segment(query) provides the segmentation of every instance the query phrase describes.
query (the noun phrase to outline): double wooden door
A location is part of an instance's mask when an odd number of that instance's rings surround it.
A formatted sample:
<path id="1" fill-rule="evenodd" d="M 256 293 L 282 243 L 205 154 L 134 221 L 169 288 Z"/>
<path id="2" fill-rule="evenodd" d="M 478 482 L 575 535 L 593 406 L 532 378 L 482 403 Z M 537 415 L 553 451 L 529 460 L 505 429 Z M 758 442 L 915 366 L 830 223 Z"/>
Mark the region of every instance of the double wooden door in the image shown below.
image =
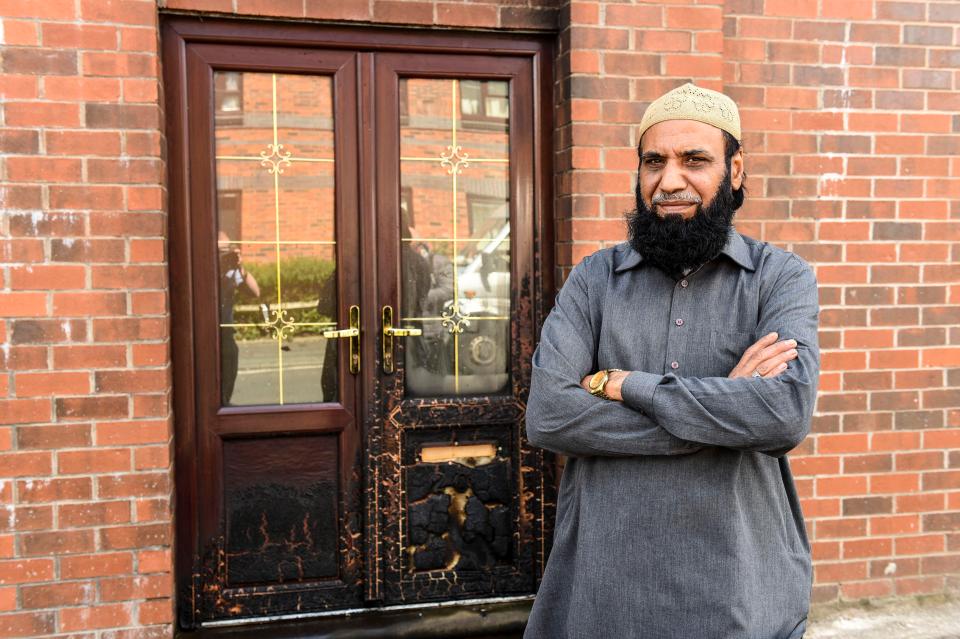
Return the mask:
<path id="1" fill-rule="evenodd" d="M 174 319 L 179 619 L 184 628 L 218 620 L 533 593 L 545 558 L 552 478 L 542 455 L 524 442 L 522 422 L 532 352 L 544 289 L 543 204 L 547 200 L 540 105 L 544 53 L 536 42 L 465 40 L 466 50 L 422 46 L 429 38 L 402 34 L 364 40 L 364 33 L 178 20 L 167 21 L 164 41 L 171 157 L 171 267 Z"/>

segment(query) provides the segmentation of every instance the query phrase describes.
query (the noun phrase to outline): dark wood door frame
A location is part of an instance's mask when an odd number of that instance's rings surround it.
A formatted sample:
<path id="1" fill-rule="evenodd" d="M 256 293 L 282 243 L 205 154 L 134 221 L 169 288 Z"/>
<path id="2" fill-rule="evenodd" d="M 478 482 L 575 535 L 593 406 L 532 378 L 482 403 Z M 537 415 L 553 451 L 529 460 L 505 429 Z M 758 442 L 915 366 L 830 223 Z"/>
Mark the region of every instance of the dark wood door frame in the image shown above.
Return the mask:
<path id="1" fill-rule="evenodd" d="M 200 135 L 188 118 L 186 91 L 189 44 L 239 43 L 253 47 L 296 47 L 308 51 L 312 49 L 335 49 L 473 54 L 488 56 L 525 56 L 531 60 L 537 91 L 532 115 L 537 160 L 532 188 L 533 234 L 530 252 L 537 277 L 531 285 L 534 326 L 539 327 L 552 304 L 554 292 L 553 270 L 552 117 L 552 38 L 441 30 L 426 31 L 233 20 L 205 20 L 165 13 L 162 23 L 163 75 L 166 104 L 170 210 L 169 244 L 174 390 L 176 482 L 176 525 L 177 548 L 175 574 L 179 605 L 191 600 L 198 584 L 195 572 L 198 549 L 198 474 L 210 471 L 196 467 L 197 438 L 195 421 L 200 400 L 197 387 L 194 321 L 193 260 L 190 187 L 193 167 L 190 156 L 191 141 Z M 373 112 L 366 110 L 358 114 L 357 158 L 361 183 L 356 198 L 357 213 L 363 217 L 362 228 L 374 228 L 376 204 L 376 162 L 373 153 L 376 121 Z M 361 305 L 368 311 L 363 314 L 362 367 L 368 371 L 378 365 L 379 316 L 370 310 L 379 308 L 377 285 L 361 291 Z M 360 54 L 356 71 L 356 88 L 360 101 L 370 105 L 373 92 L 373 56 Z M 359 392 L 363 427 L 378 416 L 376 379 L 365 377 Z M 376 283 L 376 251 L 364 250 L 360 257 L 360 276 L 364 282 Z M 182 625 L 194 626 L 196 610 L 180 610 L 178 617 Z M 539 572 L 543 570 L 550 538 L 546 538 L 536 559 Z M 553 498 L 543 499 L 541 516 L 552 522 Z M 551 464 L 544 465 L 544 484 L 551 485 Z M 360 237 L 360 246 L 376 246 L 376 238 Z M 377 593 L 368 591 L 368 598 L 376 599 Z"/>

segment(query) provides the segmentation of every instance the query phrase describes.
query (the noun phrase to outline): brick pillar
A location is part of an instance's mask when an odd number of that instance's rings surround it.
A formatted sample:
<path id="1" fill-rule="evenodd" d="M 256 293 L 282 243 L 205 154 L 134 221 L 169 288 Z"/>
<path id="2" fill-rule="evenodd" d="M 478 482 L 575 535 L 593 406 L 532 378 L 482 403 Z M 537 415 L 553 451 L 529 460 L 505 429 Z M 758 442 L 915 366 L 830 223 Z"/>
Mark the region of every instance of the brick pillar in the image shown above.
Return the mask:
<path id="1" fill-rule="evenodd" d="M 139 627 L 113 636 L 166 636 L 171 628 L 170 444 L 167 288 L 157 45 L 157 13 L 154 1 L 47 0 L 2 3 L 3 51 L 0 150 L 2 154 L 2 216 L 0 220 L 0 345 L 0 501 L 4 510 L 0 534 L 0 636 L 29 636 Z"/>

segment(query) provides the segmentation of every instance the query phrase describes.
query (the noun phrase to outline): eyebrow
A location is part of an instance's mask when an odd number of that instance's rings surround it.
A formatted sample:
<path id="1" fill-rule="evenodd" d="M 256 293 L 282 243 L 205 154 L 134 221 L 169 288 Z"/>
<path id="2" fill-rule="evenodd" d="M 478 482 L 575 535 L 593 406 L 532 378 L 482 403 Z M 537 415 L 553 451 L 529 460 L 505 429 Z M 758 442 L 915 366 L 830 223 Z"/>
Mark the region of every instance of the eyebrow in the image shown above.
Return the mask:
<path id="1" fill-rule="evenodd" d="M 704 156 L 711 160 L 714 159 L 711 153 L 704 149 L 692 149 L 681 152 L 681 157 Z M 655 151 L 646 151 L 640 157 L 641 161 L 644 161 L 656 159 L 664 159 L 663 155 Z"/>

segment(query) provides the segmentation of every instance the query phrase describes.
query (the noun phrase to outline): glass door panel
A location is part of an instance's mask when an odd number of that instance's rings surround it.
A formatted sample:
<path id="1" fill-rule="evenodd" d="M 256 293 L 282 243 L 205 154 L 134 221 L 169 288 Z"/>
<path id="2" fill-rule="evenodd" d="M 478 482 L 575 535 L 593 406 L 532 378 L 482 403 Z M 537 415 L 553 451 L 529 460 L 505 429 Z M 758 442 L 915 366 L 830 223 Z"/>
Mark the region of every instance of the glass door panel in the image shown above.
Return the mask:
<path id="1" fill-rule="evenodd" d="M 337 327 L 334 124 L 331 77 L 327 76 L 217 71 L 214 76 L 215 125 L 221 363 L 221 399 L 224 406 L 329 402 L 338 400 L 337 340 L 323 337 L 323 332 Z"/>
<path id="2" fill-rule="evenodd" d="M 421 330 L 423 334 L 409 338 L 405 352 L 405 393 L 410 396 L 498 394 L 508 388 L 510 380 L 510 230 L 509 89 L 506 81 L 404 78 L 399 80 L 400 130 L 401 292 L 402 321 Z"/>

